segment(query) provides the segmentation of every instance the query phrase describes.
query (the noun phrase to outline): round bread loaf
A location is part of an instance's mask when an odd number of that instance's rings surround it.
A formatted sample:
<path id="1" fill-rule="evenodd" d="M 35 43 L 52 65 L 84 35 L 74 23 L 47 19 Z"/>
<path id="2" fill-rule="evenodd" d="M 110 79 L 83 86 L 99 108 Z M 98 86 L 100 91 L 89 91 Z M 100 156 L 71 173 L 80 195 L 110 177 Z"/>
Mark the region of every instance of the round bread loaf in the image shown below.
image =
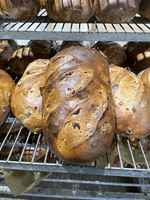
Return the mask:
<path id="1" fill-rule="evenodd" d="M 147 70 L 143 72 L 138 76 L 137 76 L 133 73 L 123 68 L 115 66 L 110 67 L 110 74 L 112 87 L 112 91 L 115 104 L 116 115 L 117 121 L 117 132 L 124 135 L 134 141 L 143 137 L 147 136 L 150 132 L 150 125 L 149 121 L 150 117 L 150 97 L 149 99 L 150 91 L 150 86 L 149 82 L 150 78 L 150 69 Z"/>
<path id="2" fill-rule="evenodd" d="M 94 0 L 73 0 L 75 1 L 69 0 L 48 0 L 48 12 L 49 16 L 53 18 L 55 20 L 61 22 L 84 22 L 88 21 L 93 15 L 94 13 L 94 9 L 93 3 L 94 5 Z"/>
<path id="3" fill-rule="evenodd" d="M 37 5 L 34 0 L 0 0 L 0 13 L 1 17 L 6 18 L 8 18 L 20 20 L 27 20 L 32 18 L 37 15 L 39 9 Z"/>
<path id="4" fill-rule="evenodd" d="M 17 46 L 16 42 L 12 40 L 0 40 L 0 68 L 4 68 L 6 64 L 7 64 L 11 57 L 14 51 L 16 50 Z"/>
<path id="5" fill-rule="evenodd" d="M 126 46 L 126 50 L 128 62 L 131 70 L 135 73 L 138 73 L 143 70 L 149 67 L 150 67 L 150 42 L 129 42 Z"/>
<path id="6" fill-rule="evenodd" d="M 1 126 L 4 122 L 10 111 L 10 100 L 12 92 L 14 88 L 15 84 L 11 77 L 4 71 L 0 69 L 0 124 Z"/>
<path id="7" fill-rule="evenodd" d="M 102 22 L 111 23 L 115 23 L 128 22 L 134 17 L 138 10 L 139 5 L 139 1 L 137 0 L 101 0 L 95 0 L 96 15 L 97 19 L 101 21 Z"/>
<path id="8" fill-rule="evenodd" d="M 146 0 L 141 0 L 141 2 L 139 8 L 139 14 L 146 19 L 150 20 L 150 1 Z"/>
<path id="9" fill-rule="evenodd" d="M 46 140 L 58 156 L 62 159 L 69 162 L 86 162 L 94 160 L 98 157 L 110 151 L 113 139 L 115 124 L 111 91 L 109 76 L 108 64 L 103 56 L 99 52 L 84 47 L 76 46 L 74 47 L 66 48 L 53 57 L 50 61 L 47 74 L 48 80 L 43 90 L 43 112 L 44 132 Z"/>
<path id="10" fill-rule="evenodd" d="M 14 91 L 12 95 L 11 104 L 12 111 L 14 115 L 17 119 L 21 121 L 24 126 L 34 131 L 36 131 L 40 130 L 43 124 L 42 121 L 42 98 L 40 90 L 44 85 L 46 80 L 46 71 L 48 66 L 49 60 L 45 59 L 39 59 L 29 64 L 22 77 L 16 86 Z"/>
<path id="11" fill-rule="evenodd" d="M 120 66 L 124 66 L 126 64 L 127 58 L 126 53 L 123 47 L 117 43 L 109 42 L 98 42 L 92 47 L 94 48 L 98 50 L 98 51 L 102 51 L 104 53 L 108 60 L 109 64 L 114 64 Z"/>

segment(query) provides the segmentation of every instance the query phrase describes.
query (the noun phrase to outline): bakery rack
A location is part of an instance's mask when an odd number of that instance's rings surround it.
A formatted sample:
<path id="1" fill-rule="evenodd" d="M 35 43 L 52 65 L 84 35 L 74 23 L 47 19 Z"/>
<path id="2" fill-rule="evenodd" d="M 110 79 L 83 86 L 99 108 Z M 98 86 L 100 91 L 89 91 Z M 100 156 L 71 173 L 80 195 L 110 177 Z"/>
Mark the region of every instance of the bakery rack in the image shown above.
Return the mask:
<path id="1" fill-rule="evenodd" d="M 36 172 L 48 172 L 49 176 L 41 181 L 33 190 L 18 197 L 20 199 L 63 199 L 70 199 L 106 200 L 114 200 L 118 199 L 123 200 L 131 200 L 135 199 L 139 200 L 150 199 L 150 154 L 146 153 L 143 145 L 143 141 L 139 142 L 137 147 L 139 156 L 142 160 L 142 164 L 137 161 L 137 157 L 135 154 L 134 149 L 129 140 L 125 140 L 125 142 L 130 160 L 130 164 L 127 165 L 125 155 L 122 149 L 121 138 L 117 135 L 115 144 L 116 160 L 115 164 L 112 164 L 109 154 L 103 157 L 100 163 L 104 163 L 106 165 L 101 167 L 98 161 L 84 165 L 72 165 L 63 162 L 53 155 L 51 151 L 44 142 L 43 139 L 42 133 L 35 134 L 25 128 L 14 118 L 9 116 L 4 125 L 0 128 L 0 132 L 3 132 L 4 136 L 0 138 L 0 169 L 4 170 Z M 45 40 L 88 41 L 150 41 L 150 23 L 144 21 L 139 17 L 135 18 L 133 22 L 120 24 L 107 24 L 97 23 L 94 18 L 90 23 L 56 23 L 47 19 L 47 14 L 45 10 L 41 10 L 38 16 L 31 21 L 22 22 L 10 21 L 11 20 L 0 21 L 0 39 L 35 40 Z M 3 180 L 3 176 L 0 177 L 0 197 L 7 197 L 15 198 Z M 40 149 L 43 153 L 38 161 L 37 156 Z M 29 155 L 26 159 L 25 155 L 27 151 Z M 17 126 L 17 131 L 13 131 Z M 6 155 L 1 154 L 6 151 Z"/>
<path id="2" fill-rule="evenodd" d="M 1 20 L 0 27 L 0 39 L 18 39 L 23 40 L 26 38 L 29 40 L 43 40 L 43 38 L 46 40 L 52 40 L 57 41 L 55 40 L 74 41 L 130 41 L 150 41 L 150 23 L 146 22 L 141 24 L 141 20 L 139 17 L 135 18 L 134 22 L 130 23 L 115 24 L 101 23 L 97 23 L 95 19 L 88 23 L 57 23 L 48 20 L 46 10 L 41 10 L 36 18 L 31 21 L 22 22 L 10 21 L 9 19 L 5 21 Z"/>

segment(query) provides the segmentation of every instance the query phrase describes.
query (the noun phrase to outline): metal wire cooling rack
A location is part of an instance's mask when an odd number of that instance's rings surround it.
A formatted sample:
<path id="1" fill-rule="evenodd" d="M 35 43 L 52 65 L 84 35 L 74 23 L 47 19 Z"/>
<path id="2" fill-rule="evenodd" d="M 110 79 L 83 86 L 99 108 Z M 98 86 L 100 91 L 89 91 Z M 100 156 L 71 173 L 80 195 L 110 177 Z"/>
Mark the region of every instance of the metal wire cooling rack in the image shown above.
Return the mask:
<path id="1" fill-rule="evenodd" d="M 118 135 L 112 152 L 113 155 L 107 155 L 102 158 L 98 159 L 96 162 L 87 164 L 84 170 L 82 165 L 78 167 L 79 166 L 66 165 L 52 154 L 48 146 L 45 144 L 42 133 L 35 134 L 30 131 L 26 129 L 14 118 L 8 118 L 6 122 L 0 130 L 1 131 L 0 144 L 0 166 L 6 169 L 23 170 L 25 169 L 31 171 L 41 171 L 48 172 L 53 171 L 59 172 L 59 170 L 65 172 L 64 165 L 71 169 L 75 173 L 92 173 L 99 174 L 99 168 L 105 168 L 109 176 L 112 173 L 116 174 L 116 173 L 120 176 L 124 175 L 129 176 L 138 174 L 139 175 L 138 171 L 141 171 L 141 175 L 146 177 L 150 177 L 150 146 L 149 144 L 150 138 L 147 138 L 143 141 L 139 141 L 135 146 L 131 144 L 128 139 L 123 139 Z M 91 171 L 91 168 L 94 168 L 94 172 Z M 79 171 L 76 170 L 77 167 Z"/>
<path id="2" fill-rule="evenodd" d="M 49 176 L 41 181 L 41 184 L 39 185 L 31 192 L 24 194 L 18 198 L 29 199 L 53 199 L 57 200 L 62 199 L 73 200 L 78 199 L 83 200 L 114 200 L 118 199 L 125 200 L 141 200 L 150 199 L 150 143 L 149 145 L 150 138 L 143 139 L 136 144 L 131 144 L 129 140 L 117 136 L 111 155 L 106 155 L 96 160 L 95 162 L 84 165 L 73 165 L 65 163 L 58 159 L 44 142 L 42 133 L 35 134 L 24 128 L 15 118 L 8 118 L 5 124 L 0 129 L 0 169 L 5 170 L 12 170 L 31 172 L 48 172 Z M 32 21 L 20 22 L 5 20 L 6 21 L 0 20 L 0 39 L 14 39 L 43 40 L 43 37 L 45 40 L 84 41 L 150 41 L 150 23 L 144 21 L 140 18 L 136 18 L 132 23 L 112 24 L 97 23 L 95 20 L 88 23 L 57 23 L 47 18 L 47 14 L 45 10 L 42 10 Z M 0 180 L 0 197 L 7 197 L 15 198 L 1 177 Z"/>
<path id="3" fill-rule="evenodd" d="M 126 200 L 141 199 L 139 200 L 149 199 L 150 181 L 149 182 L 150 177 L 149 162 L 150 158 L 148 150 L 149 150 L 149 137 L 144 141 L 140 141 L 134 148 L 130 141 L 125 139 L 122 144 L 122 138 L 118 136 L 116 139 L 115 145 L 113 149 L 112 154 L 114 153 L 113 160 L 107 155 L 95 162 L 84 165 L 77 165 L 65 164 L 54 155 L 44 141 L 42 133 L 35 134 L 25 128 L 14 118 L 8 118 L 4 125 L 0 129 L 1 134 L 0 141 L 0 167 L 4 170 L 13 170 L 31 172 L 35 171 L 40 172 L 49 172 L 49 177 L 45 178 L 30 192 L 26 193 L 19 197 L 25 199 L 65 199 L 73 199 L 104 200 L 108 199 L 113 200 L 119 199 Z M 1 177 L 0 182 L 0 196 L 5 197 L 14 197 L 9 189 Z M 128 162 L 125 157 L 124 150 L 125 150 L 129 159 Z M 106 163 L 102 168 L 102 164 Z M 125 149 L 121 148 L 124 146 Z M 135 148 L 137 152 L 135 153 Z"/>
<path id="4" fill-rule="evenodd" d="M 137 18 L 131 23 L 112 24 L 104 23 L 99 23 L 94 20 L 94 21 L 87 23 L 56 23 L 46 17 L 48 13 L 44 10 L 41 10 L 36 18 L 31 21 L 21 22 L 13 22 L 9 20 L 1 21 L 0 28 L 0 39 L 23 39 L 28 38 L 28 40 L 43 40 L 43 38 L 46 40 L 55 40 L 76 41 L 150 41 L 150 23 L 140 20 Z"/>

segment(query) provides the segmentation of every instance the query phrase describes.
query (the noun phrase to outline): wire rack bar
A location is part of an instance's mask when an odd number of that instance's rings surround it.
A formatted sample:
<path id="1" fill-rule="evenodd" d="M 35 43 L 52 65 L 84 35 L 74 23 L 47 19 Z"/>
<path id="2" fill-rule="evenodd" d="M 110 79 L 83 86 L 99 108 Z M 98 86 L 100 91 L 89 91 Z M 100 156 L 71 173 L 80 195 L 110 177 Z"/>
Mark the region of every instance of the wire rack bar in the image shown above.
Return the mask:
<path id="1" fill-rule="evenodd" d="M 23 162 L 20 163 L 16 162 L 7 162 L 1 161 L 0 164 L 0 168 L 7 170 L 12 170 L 25 171 L 23 170 L 30 171 L 35 171 L 53 173 L 58 173 L 63 174 L 61 173 L 70 174 L 82 174 L 86 175 L 109 176 L 128 177 L 146 178 L 150 178 L 150 172 L 149 170 L 139 169 L 135 170 L 128 168 L 130 169 L 125 169 L 113 168 L 113 167 L 110 169 L 101 169 L 93 167 L 88 167 L 74 166 L 64 165 L 48 164 L 46 165 L 42 163 L 34 163 L 34 164 Z"/>
<path id="2" fill-rule="evenodd" d="M 147 194 L 140 192 L 140 188 L 142 187 L 149 188 L 149 185 L 144 184 L 132 183 L 126 183 L 120 180 L 120 186 L 119 183 L 119 179 L 112 179 L 116 181 L 116 182 L 112 181 L 114 182 L 93 181 L 70 179 L 64 179 L 60 177 L 54 179 L 51 175 L 47 178 L 42 180 L 32 191 L 24 194 L 20 196 L 18 196 L 19 199 L 23 198 L 27 199 L 32 197 L 32 199 L 37 199 L 41 198 L 45 200 L 46 199 L 89 199 L 87 200 L 96 199 L 115 200 L 119 199 L 119 200 L 148 199 L 148 194 Z M 2 179 L 2 183 L 0 187 L 0 193 L 1 197 L 9 197 L 16 198 L 12 194 L 10 190 L 5 184 Z M 127 188 L 131 188 L 129 187 L 134 188 L 134 191 L 127 192 Z M 119 188 L 123 188 L 120 192 L 117 190 L 115 190 Z M 110 188 L 109 192 L 106 192 L 107 188 Z"/>
<path id="3" fill-rule="evenodd" d="M 135 200 L 133 199 L 140 200 L 144 200 L 146 199 L 146 195 L 142 194 L 134 194 L 134 193 L 129 195 L 128 193 L 126 196 L 126 198 L 124 193 L 114 194 L 116 193 L 110 193 L 106 195 L 102 194 L 100 194 L 96 197 L 91 197 L 93 196 L 88 197 L 82 196 L 81 195 L 77 197 L 78 196 L 73 195 L 73 193 L 69 195 L 68 193 L 68 195 L 65 193 L 69 191 L 64 191 L 59 195 L 55 193 L 57 192 L 54 192 L 50 194 L 33 194 L 29 193 L 25 194 L 20 197 L 21 196 L 17 197 L 23 199 L 42 200 L 40 199 L 46 200 L 50 200 L 48 199 L 55 200 L 74 200 Z M 12 193 L 0 192 L 0 194 L 2 197 L 6 197 L 15 198 L 15 199 L 17 198 L 13 196 Z M 7 191 L 7 188 L 6 189 Z"/>
<path id="4" fill-rule="evenodd" d="M 25 151 L 27 147 L 28 142 L 31 135 L 31 131 L 29 131 L 28 135 L 26 140 L 22 151 L 19 159 L 19 162 L 21 162 Z"/>

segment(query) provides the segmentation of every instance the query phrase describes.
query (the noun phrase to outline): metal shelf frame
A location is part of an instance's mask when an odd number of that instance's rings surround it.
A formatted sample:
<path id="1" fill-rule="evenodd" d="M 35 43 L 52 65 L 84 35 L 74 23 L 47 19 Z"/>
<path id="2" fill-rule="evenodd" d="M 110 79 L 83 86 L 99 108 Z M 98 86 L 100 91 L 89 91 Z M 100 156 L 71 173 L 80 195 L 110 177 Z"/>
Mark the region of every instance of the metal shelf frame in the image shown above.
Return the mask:
<path id="1" fill-rule="evenodd" d="M 19 197 L 25 199 L 52 199 L 57 200 L 62 199 L 73 200 L 77 199 L 84 200 L 139 200 L 150 199 L 150 164 L 146 154 L 145 154 L 142 142 L 139 142 L 138 147 L 143 158 L 144 167 L 140 167 L 136 161 L 132 147 L 129 140 L 126 141 L 131 159 L 132 163 L 132 167 L 130 168 L 125 166 L 124 159 L 120 149 L 120 138 L 117 137 L 116 149 L 117 149 L 119 163 L 117 167 L 110 164 L 110 161 L 105 168 L 98 168 L 95 162 L 90 165 L 85 166 L 71 165 L 67 165 L 60 161 L 56 158 L 51 162 L 48 161 L 48 155 L 51 154 L 50 150 L 46 145 L 42 146 L 40 142 L 43 134 L 38 134 L 37 138 L 33 146 L 34 148 L 33 156 L 31 162 L 23 161 L 23 156 L 27 148 L 32 147 L 28 142 L 30 137 L 34 135 L 31 131 L 26 131 L 26 140 L 20 144 L 20 138 L 24 129 L 21 125 L 14 139 L 14 143 L 11 143 L 11 138 L 15 136 L 12 130 L 17 120 L 13 118 L 7 121 L 11 121 L 11 125 L 2 141 L 0 141 L 0 155 L 4 147 L 9 147 L 9 151 L 7 157 L 4 159 L 0 159 L 0 169 L 4 170 L 36 172 L 47 172 L 51 175 L 48 178 L 41 181 L 41 185 L 38 185 L 32 193 L 26 193 Z M 70 41 L 144 41 L 150 42 L 150 22 L 143 22 L 138 19 L 130 23 L 114 24 L 102 23 L 98 23 L 95 21 L 87 23 L 57 23 L 51 20 L 48 20 L 46 10 L 41 10 L 38 16 L 31 21 L 21 22 L 6 20 L 0 20 L 0 39 L 35 40 L 51 40 L 55 41 L 59 40 Z M 15 198 L 3 181 L 3 179 L 0 179 L 0 197 L 8 197 Z M 44 158 L 42 162 L 39 162 L 35 160 L 37 150 L 40 146 L 41 147 L 46 149 Z M 112 187 L 116 189 L 120 187 L 133 189 L 129 192 L 116 192 L 111 191 Z M 20 148 L 21 150 L 18 160 L 14 160 L 13 156 L 14 150 Z M 104 189 L 102 188 L 107 188 L 105 192 L 98 189 L 99 193 L 88 191 L 90 187 Z M 56 189 L 59 185 L 63 188 L 59 188 L 59 193 Z M 45 185 L 45 189 L 41 187 Z M 50 190 L 49 188 L 54 188 Z"/>
<path id="2" fill-rule="evenodd" d="M 46 40 L 51 40 L 55 41 L 59 40 L 70 41 L 150 41 L 150 24 L 137 24 L 133 23 L 129 24 L 109 24 L 93 23 L 95 24 L 89 23 L 76 24 L 72 23 L 41 23 L 37 22 L 33 23 L 32 22 L 22 23 L 17 23 L 14 22 L 10 23 L 2 23 L 0 26 L 0 39 L 16 39 L 25 40 L 23 39 L 32 40 L 43 40 L 43 38 Z"/>
<path id="3" fill-rule="evenodd" d="M 51 40 L 55 41 L 59 40 L 70 41 L 150 41 L 150 23 L 143 20 L 138 20 L 141 18 L 135 18 L 132 23 L 113 24 L 103 23 L 99 23 L 94 20 L 88 23 L 57 23 L 47 18 L 47 14 L 45 10 L 41 10 L 36 18 L 31 21 L 21 22 L 6 20 L 0 20 L 0 39 L 16 39 L 25 40 L 23 39 L 30 40 Z"/>
<path id="4" fill-rule="evenodd" d="M 147 155 L 145 154 L 142 142 L 139 142 L 138 149 L 139 147 L 141 158 L 143 156 L 144 168 L 140 167 L 136 161 L 132 147 L 129 141 L 127 139 L 126 141 L 132 162 L 132 168 L 125 167 L 124 158 L 121 151 L 120 139 L 119 135 L 116 139 L 116 145 L 117 155 L 119 163 L 116 166 L 108 161 L 105 168 L 98 167 L 96 162 L 90 163 L 86 165 L 81 165 L 65 164 L 54 155 L 46 144 L 42 141 L 42 133 L 36 134 L 37 135 L 26 129 L 14 118 L 8 118 L 5 123 L 9 123 L 9 129 L 7 125 L 7 132 L 5 132 L 5 136 L 0 139 L 0 155 L 6 151 L 6 155 L 0 160 L 0 170 L 20 171 L 21 172 L 25 171 L 29 173 L 34 172 L 48 173 L 49 177 L 41 181 L 33 190 L 18 197 L 19 198 L 36 200 L 41 198 L 45 200 L 50 199 L 67 199 L 72 200 L 76 199 L 101 200 L 130 200 L 136 199 L 143 200 L 150 197 L 149 195 L 150 187 L 150 176 L 149 161 Z M 8 197 L 15 198 L 1 178 L 0 183 L 0 197 Z M 39 149 L 46 149 L 42 159 L 36 161 L 36 156 Z M 32 156 L 29 161 L 23 159 L 27 152 L 26 151 L 30 152 L 32 149 Z M 16 133 L 13 132 L 17 124 L 18 128 Z"/>
<path id="5" fill-rule="evenodd" d="M 108 156 L 106 155 L 104 160 L 106 161 L 105 165 L 102 170 L 97 162 L 98 161 L 83 165 L 73 165 L 67 164 L 58 159 L 51 151 L 47 145 L 43 141 L 43 133 L 35 134 L 30 131 L 25 129 L 19 122 L 19 121 L 14 118 L 8 118 L 6 123 L 9 123 L 9 127 L 4 137 L 1 138 L 0 143 L 0 154 L 3 155 L 3 152 L 7 152 L 3 159 L 0 159 L 0 168 L 7 170 L 11 169 L 12 170 L 18 170 L 23 171 L 24 169 L 27 171 L 51 172 L 62 173 L 83 174 L 112 176 L 137 177 L 150 178 L 150 166 L 149 168 L 150 162 L 149 155 L 146 154 L 144 148 L 142 141 L 139 141 L 137 148 L 143 164 L 139 166 L 139 162 L 134 154 L 134 150 L 128 139 L 123 142 L 127 149 L 126 152 L 130 158 L 131 167 L 126 166 L 125 161 L 126 160 L 121 149 L 122 145 L 120 136 L 117 136 L 116 140 L 115 151 L 115 158 L 117 158 L 117 164 L 114 164 Z M 40 149 L 44 149 L 44 153 L 41 160 L 37 160 L 36 156 Z M 30 160 L 24 160 L 24 156 L 28 153 L 30 152 Z M 18 126 L 18 131 L 14 134 L 13 130 Z M 34 142 L 32 141 L 34 137 Z"/>

